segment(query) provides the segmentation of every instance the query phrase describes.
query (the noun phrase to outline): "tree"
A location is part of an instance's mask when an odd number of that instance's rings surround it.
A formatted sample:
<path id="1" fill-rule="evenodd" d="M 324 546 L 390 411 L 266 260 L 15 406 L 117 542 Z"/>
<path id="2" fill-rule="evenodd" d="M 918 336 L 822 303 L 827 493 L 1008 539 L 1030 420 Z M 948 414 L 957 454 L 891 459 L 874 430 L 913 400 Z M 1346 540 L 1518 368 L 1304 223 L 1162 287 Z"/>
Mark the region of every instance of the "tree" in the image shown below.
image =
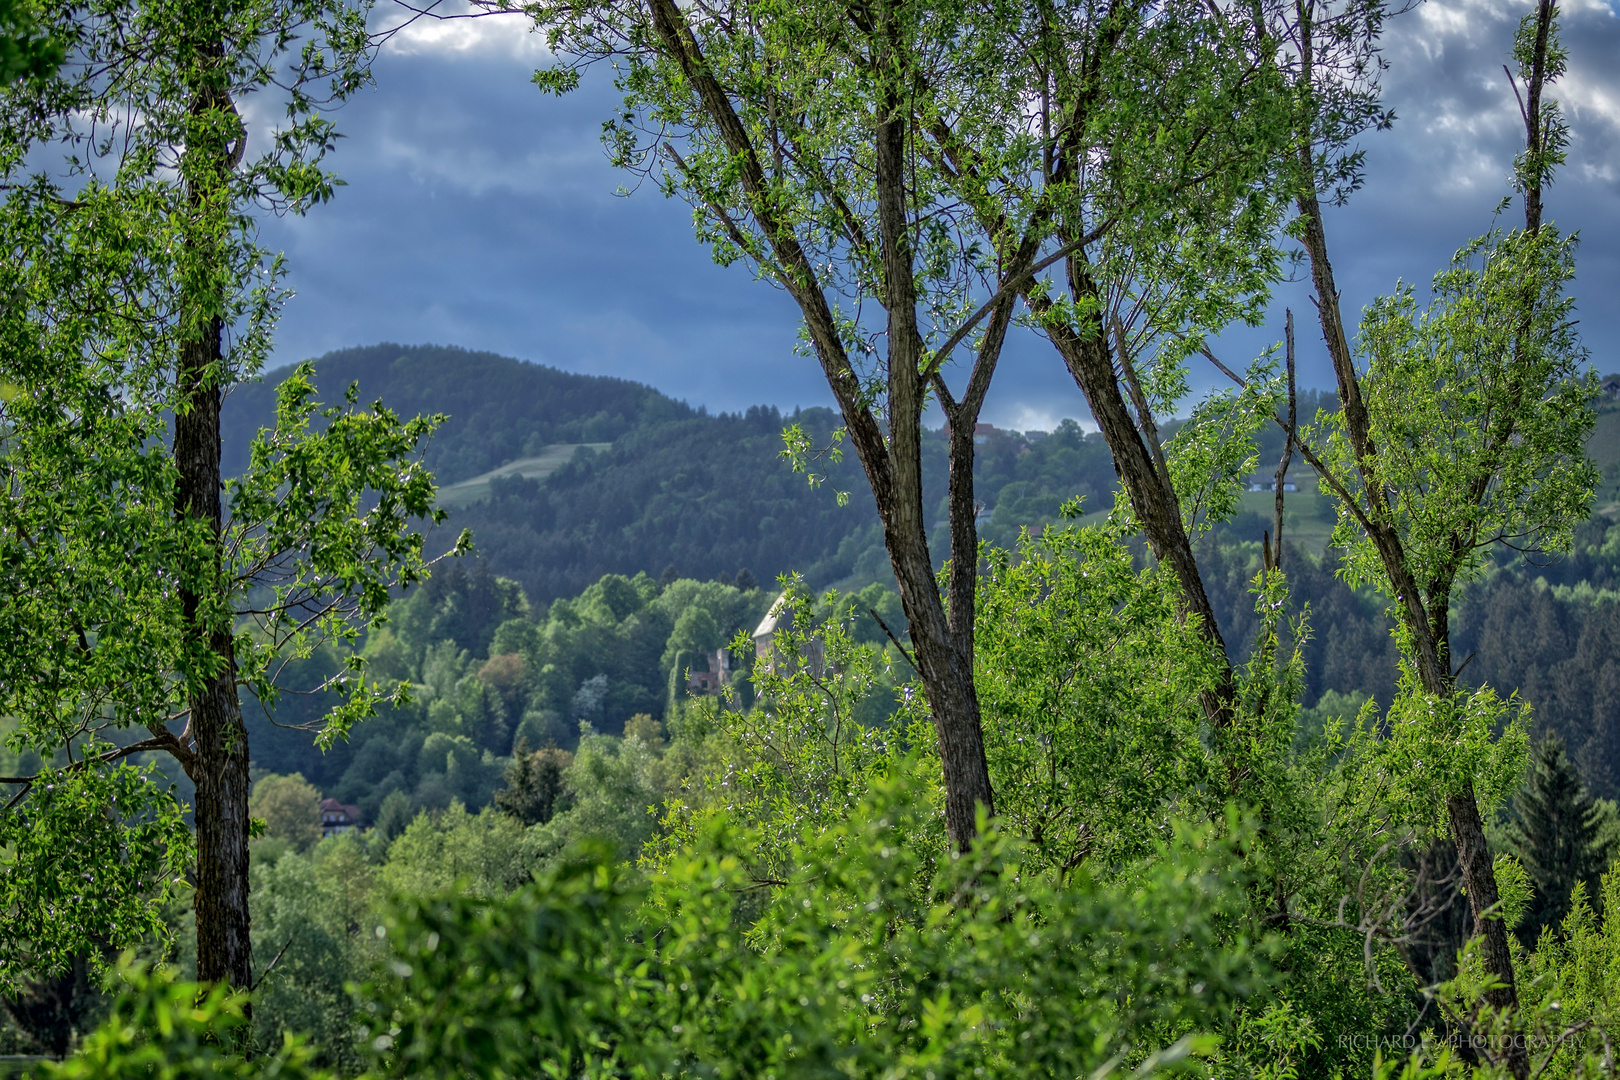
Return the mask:
<path id="1" fill-rule="evenodd" d="M 619 163 L 653 173 L 695 207 L 699 235 L 723 262 L 748 261 L 799 303 L 807 339 L 838 404 L 844 429 L 872 488 L 936 728 L 947 792 L 946 813 L 954 843 L 965 849 L 975 832 L 978 812 L 994 810 L 972 670 L 973 586 L 976 568 L 971 435 L 1012 317 L 1012 296 L 1002 288 L 1035 264 L 1043 237 L 1009 221 L 1009 230 L 1031 236 L 1016 259 L 997 265 L 975 253 L 986 248 L 973 222 L 954 217 L 930 165 L 909 148 L 927 117 L 947 125 L 974 122 L 965 102 L 976 86 L 959 68 L 931 103 L 915 102 L 908 85 L 918 64 L 940 68 L 956 50 L 973 46 L 959 11 L 928 13 L 891 4 L 872 11 L 832 3 L 781 9 L 747 1 L 717 9 L 683 8 L 671 1 L 527 7 L 559 52 L 581 64 L 609 55 L 624 63 L 625 118 L 610 125 L 608 138 Z M 938 391 L 940 366 L 985 320 L 964 399 L 942 397 L 955 434 L 950 450 L 950 557 L 956 569 L 947 598 L 939 595 L 922 496 L 921 425 L 924 410 Z M 536 76 L 549 89 L 567 89 L 578 82 L 577 68 L 564 67 Z M 802 431 L 790 428 L 788 451 L 803 463 L 819 451 Z M 976 291 L 998 296 L 991 309 L 971 319 Z M 654 142 L 638 144 L 638 123 Z"/>
<path id="2" fill-rule="evenodd" d="M 331 196 L 336 180 L 319 166 L 335 135 L 321 111 L 363 83 L 368 52 L 363 9 L 337 0 L 220 0 L 200 5 L 152 1 L 51 9 L 49 30 L 69 44 L 61 77 L 9 86 L 0 100 L 0 163 L 9 181 L 0 272 L 12 297 L 3 317 L 4 465 L 12 486 L 5 501 L 5 588 L 30 602 L 6 608 L 8 641 L 57 643 L 48 649 L 10 648 L 0 658 L 1 711 L 24 718 L 17 737 L 46 755 L 65 754 L 68 781 L 89 790 L 97 774 L 137 751 L 166 751 L 197 785 L 195 894 L 199 977 L 240 987 L 252 985 L 248 906 L 248 748 L 239 689 L 270 705 L 283 690 L 332 692 L 340 702 L 319 728 L 323 740 L 338 738 L 397 689 L 370 681 L 355 647 L 360 627 L 380 621 L 394 587 L 421 579 L 429 566 L 409 521 L 433 518 L 432 483 L 416 456 L 435 419 L 402 420 L 379 406 L 362 410 L 353 387 L 340 407 L 316 403 L 307 367 L 278 387 L 276 425 L 254 439 L 247 475 L 227 486 L 221 483 L 221 393 L 262 366 L 284 293 L 277 283 L 282 264 L 254 244 L 252 207 L 299 213 Z M 240 100 L 283 87 L 285 118 L 253 159 Z M 347 653 L 337 674 L 315 686 L 285 686 L 286 667 L 326 642 Z M 41 777 L 19 777 L 14 804 L 42 799 Z M 33 172 L 51 142 L 67 149 L 60 168 Z M 108 746 L 94 741 L 133 727 L 149 737 Z M 64 947 L 85 928 L 55 927 Z"/>
<path id="3" fill-rule="evenodd" d="M 1602 897 L 1599 878 L 1607 868 L 1608 850 L 1601 829 L 1605 814 L 1584 788 L 1557 734 L 1550 734 L 1539 741 L 1532 752 L 1524 786 L 1514 797 L 1514 817 L 1508 831 L 1510 849 L 1527 871 L 1535 891 L 1524 920 L 1517 929 L 1521 939 L 1530 947 L 1544 928 L 1555 927 L 1569 914 L 1573 890 L 1578 883 L 1585 883 L 1588 897 Z"/>
<path id="4" fill-rule="evenodd" d="M 1174 8 L 1123 0 L 1106 5 L 1032 5 L 1012 15 L 993 7 L 977 30 L 993 37 L 996 21 L 1010 18 L 1015 27 L 1006 76 L 1029 106 L 994 117 L 1015 130 L 1027 129 L 1026 110 L 1038 107 L 1040 124 L 1029 132 L 1026 153 L 1011 163 L 981 158 L 940 131 L 930 131 L 931 151 L 950 162 L 944 177 L 985 222 L 1003 260 L 1011 254 L 1006 233 L 991 226 L 1038 193 L 1054 196 L 1047 227 L 1062 244 L 1061 283 L 1027 278 L 1019 286 L 1037 328 L 1048 337 L 1082 392 L 1105 440 L 1134 516 L 1155 558 L 1173 569 L 1185 604 L 1222 667 L 1200 696 L 1207 719 L 1217 733 L 1232 729 L 1238 685 L 1190 543 L 1207 521 L 1230 515 L 1235 481 L 1252 459 L 1251 436 L 1269 413 L 1276 387 L 1258 378 L 1237 401 L 1211 400 L 1167 447 L 1155 418 L 1171 415 L 1187 392 L 1184 362 L 1202 339 L 1236 320 L 1257 321 L 1279 266 L 1271 238 L 1283 204 L 1277 177 L 1279 87 L 1272 72 L 1249 56 L 1247 18 L 1235 10 L 1190 5 Z M 1234 796 L 1244 784 L 1236 764 L 1225 785 Z"/>
<path id="5" fill-rule="evenodd" d="M 1371 305 L 1363 319 L 1358 358 L 1344 329 L 1321 213 L 1321 199 L 1353 188 L 1355 156 L 1332 158 L 1343 134 L 1369 117 L 1384 123 L 1365 91 L 1378 70 L 1372 35 L 1356 33 L 1357 24 L 1377 31 L 1384 9 L 1376 0 L 1357 0 L 1336 12 L 1311 0 L 1280 10 L 1266 33 L 1296 89 L 1297 220 L 1294 227 L 1311 265 L 1322 327 L 1342 403 L 1301 446 L 1340 504 L 1336 543 L 1348 549 L 1344 572 L 1351 581 L 1373 583 L 1388 597 L 1398 618 L 1413 703 L 1405 731 L 1438 747 L 1478 743 L 1465 728 L 1496 723 L 1501 714 L 1456 691 L 1450 644 L 1450 609 L 1455 588 L 1479 574 L 1491 545 L 1557 551 L 1568 545 L 1573 524 L 1585 516 L 1596 477 L 1583 446 L 1592 423 L 1590 388 L 1580 379 L 1583 358 L 1563 289 L 1573 274 L 1573 242 L 1541 224 L 1541 189 L 1558 161 L 1563 129 L 1555 104 L 1542 101 L 1542 90 L 1562 69 L 1553 6 L 1546 0 L 1520 26 L 1514 52 L 1529 88 L 1528 147 L 1515 176 L 1525 198 L 1525 229 L 1491 234 L 1464 247 L 1434 282 L 1434 300 L 1421 314 L 1409 286 Z M 1478 757 L 1454 752 L 1427 759 L 1457 850 L 1487 971 L 1498 983 L 1484 998 L 1495 1009 L 1512 1009 L 1517 999 L 1506 926 L 1494 913 L 1499 896 L 1476 789 Z M 1511 1043 L 1505 1059 L 1515 1077 L 1529 1075 L 1523 1047 Z"/>
<path id="6" fill-rule="evenodd" d="M 505 775 L 505 786 L 495 793 L 494 800 L 497 808 L 527 826 L 545 824 L 555 815 L 564 796 L 563 773 L 572 762 L 572 755 L 553 746 L 531 751 L 521 735 Z"/>
<path id="7" fill-rule="evenodd" d="M 285 776 L 272 774 L 262 777 L 254 783 L 249 804 L 249 814 L 264 821 L 267 835 L 286 839 L 300 852 L 306 851 L 321 839 L 320 793 L 298 773 Z"/>
<path id="8" fill-rule="evenodd" d="M 1038 298 L 1035 282 L 1043 268 L 1142 223 L 1125 258 L 1146 257 L 1177 228 L 1151 225 L 1173 205 L 1197 205 L 1198 147 L 1213 145 L 1211 117 L 1231 114 L 1245 61 L 1223 39 L 1244 27 L 1193 7 L 1158 18 L 1148 5 L 1050 10 L 1045 6 L 799 4 L 790 10 L 749 2 L 697 8 L 650 0 L 640 3 L 526 5 L 566 63 L 536 77 L 545 89 L 570 89 L 584 64 L 607 56 L 624 65 L 625 116 L 609 125 L 608 142 L 618 162 L 650 173 L 694 206 L 700 236 L 723 262 L 747 260 L 799 302 L 809 349 L 821 364 L 876 502 L 940 747 L 950 833 L 959 848 L 970 842 L 978 805 L 993 811 L 972 664 L 977 545 L 973 431 L 1021 297 L 1045 320 L 1059 309 L 1097 313 L 1088 293 L 1063 304 Z M 950 574 L 943 599 L 935 580 L 921 493 L 920 420 L 929 403 L 937 401 L 950 426 L 947 498 Z M 964 382 L 953 385 L 947 366 L 960 346 L 973 353 Z M 825 450 L 795 433 L 788 450 L 802 460 Z M 1262 209 L 1244 221 L 1264 233 Z M 1222 141 L 1229 148 L 1249 146 L 1247 137 Z"/>

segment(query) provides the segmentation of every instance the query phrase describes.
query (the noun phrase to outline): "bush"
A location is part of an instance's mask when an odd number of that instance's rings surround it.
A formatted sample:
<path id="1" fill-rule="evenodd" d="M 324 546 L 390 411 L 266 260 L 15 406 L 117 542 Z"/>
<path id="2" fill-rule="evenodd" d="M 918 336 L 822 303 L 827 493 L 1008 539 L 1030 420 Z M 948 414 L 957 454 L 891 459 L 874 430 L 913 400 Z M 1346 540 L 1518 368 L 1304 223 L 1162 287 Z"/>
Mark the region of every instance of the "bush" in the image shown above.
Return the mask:
<path id="1" fill-rule="evenodd" d="M 948 1075 L 1003 1077 L 1101 1075 L 1124 1063 L 1141 1066 L 1140 1076 L 1214 1048 L 1213 1033 L 1263 984 L 1266 966 L 1255 943 L 1231 928 L 1242 901 L 1231 848 L 1185 832 L 1146 863 L 1103 885 L 1082 868 L 1065 883 L 1020 870 L 1018 846 L 987 832 L 972 856 L 933 865 L 906 842 L 926 802 L 903 775 L 873 784 L 869 797 L 835 828 L 805 832 L 791 876 L 772 887 L 759 919 L 744 917 L 737 898 L 757 888 L 739 859 L 759 838 L 719 818 L 711 818 L 698 846 L 675 858 L 646 886 L 622 869 L 605 849 L 588 849 L 551 866 L 536 882 L 498 900 L 459 891 L 401 900 L 385 921 L 393 958 L 383 977 L 363 988 L 364 1008 L 386 1076 L 705 1075 L 714 1077 Z"/>

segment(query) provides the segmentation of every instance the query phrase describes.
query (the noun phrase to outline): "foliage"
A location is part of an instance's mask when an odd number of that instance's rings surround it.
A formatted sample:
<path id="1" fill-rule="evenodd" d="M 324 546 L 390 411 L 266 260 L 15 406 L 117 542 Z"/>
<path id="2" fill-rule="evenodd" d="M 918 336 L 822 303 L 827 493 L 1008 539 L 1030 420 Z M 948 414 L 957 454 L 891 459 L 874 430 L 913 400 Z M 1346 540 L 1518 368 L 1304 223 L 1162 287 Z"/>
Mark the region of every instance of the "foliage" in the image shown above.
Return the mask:
<path id="1" fill-rule="evenodd" d="M 98 975 L 105 968 L 108 957 L 152 938 L 166 939 L 172 931 L 162 920 L 162 903 L 182 889 L 193 855 L 193 841 L 171 788 L 155 781 L 150 768 L 138 768 L 126 762 L 107 767 L 96 759 L 109 748 L 92 741 L 80 748 L 80 760 L 63 768 L 42 769 L 28 799 L 0 814 L 0 993 L 14 994 L 23 975 L 50 975 L 70 968 L 76 958 L 87 958 Z"/>
<path id="2" fill-rule="evenodd" d="M 644 843 L 655 835 L 657 809 L 664 795 L 657 754 L 641 737 L 631 734 L 620 740 L 588 733 L 580 741 L 577 753 L 562 774 L 563 809 L 525 836 L 532 852 L 539 858 L 552 858 L 581 840 L 593 840 L 621 859 L 634 860 Z"/>
<path id="3" fill-rule="evenodd" d="M 389 845 L 387 861 L 377 870 L 378 885 L 387 894 L 418 896 L 438 895 L 456 886 L 474 895 L 501 896 L 528 879 L 531 861 L 525 845 L 523 828 L 511 818 L 487 808 L 477 814 L 471 814 L 457 801 L 437 816 L 423 812 Z"/>
<path id="4" fill-rule="evenodd" d="M 676 724 L 673 752 L 686 750 L 688 774 L 665 808 L 667 836 L 655 850 L 655 863 L 691 841 L 716 814 L 758 830 L 759 846 L 748 859 L 749 872 L 761 881 L 777 880 L 792 847 L 807 830 L 835 827 L 875 780 L 891 770 L 895 754 L 907 746 L 932 744 L 933 736 L 916 686 L 895 670 L 905 659 L 871 640 L 880 630 L 863 614 L 859 596 L 811 595 L 797 578 L 790 580 L 771 610 L 775 626 L 752 672 L 755 706 L 744 710 L 727 701 L 694 702 Z M 912 836 L 912 842 L 931 849 L 943 836 Z M 741 634 L 732 648 L 744 645 Z"/>
<path id="5" fill-rule="evenodd" d="M 1509 849 L 1515 853 L 1534 886 L 1534 899 L 1519 932 L 1522 940 L 1533 943 L 1545 927 L 1557 927 L 1568 914 L 1575 885 L 1585 883 L 1588 895 L 1596 895 L 1599 875 L 1615 854 L 1604 842 L 1611 839 L 1602 835 L 1603 812 L 1586 791 L 1555 734 L 1542 738 L 1532 750 L 1524 784 L 1513 796 L 1513 819 L 1507 829 Z"/>
<path id="6" fill-rule="evenodd" d="M 1200 816 L 1212 809 L 1196 793 L 1206 786 L 1208 769 L 1197 693 L 1214 674 L 1204 640 L 1178 618 L 1179 593 L 1175 582 L 1157 570 L 1137 571 L 1128 552 L 1106 532 L 1096 528 L 1047 531 L 1038 541 L 1026 539 L 1015 552 L 987 548 L 989 570 L 978 593 L 978 679 L 985 710 L 998 721 L 987 728 L 987 752 L 1005 826 L 1030 840 L 1029 863 L 1067 871 L 1092 858 L 1107 864 L 1140 856 L 1163 838 L 1174 816 Z"/>
<path id="7" fill-rule="evenodd" d="M 264 822 L 266 835 L 287 840 L 298 852 L 306 851 L 321 839 L 320 793 L 299 774 L 287 776 L 272 774 L 263 775 L 255 781 L 249 804 L 250 813 Z"/>
<path id="8" fill-rule="evenodd" d="M 1355 809 L 1346 808 L 1351 822 L 1381 821 L 1381 825 L 1426 841 L 1445 835 L 1445 801 L 1449 794 L 1471 781 L 1483 815 L 1486 819 L 1512 794 L 1523 773 L 1529 742 L 1521 703 L 1502 700 L 1493 690 L 1459 691 L 1445 698 L 1424 694 L 1409 670 L 1402 682 L 1400 694 L 1381 717 L 1370 702 L 1341 734 L 1344 756 L 1337 770 L 1342 790 Z"/>
<path id="9" fill-rule="evenodd" d="M 20 77 L 37 79 L 48 77 L 63 60 L 65 51 L 60 39 L 41 33 L 39 22 L 28 0 L 3 0 L 0 4 L 0 82 L 9 82 Z"/>
<path id="10" fill-rule="evenodd" d="M 1542 1075 L 1555 1080 L 1611 1075 L 1613 1042 L 1620 1029 L 1620 915 L 1620 875 L 1614 867 L 1601 878 L 1601 916 L 1589 896 L 1587 882 L 1575 882 L 1570 894 L 1568 916 L 1544 931 L 1534 952 L 1525 957 L 1524 1002 Z"/>
<path id="11" fill-rule="evenodd" d="M 400 904 L 387 920 L 392 966 L 364 991 L 387 1075 L 459 1075 L 469 1067 L 490 1075 L 703 1073 L 724 1076 L 839 1074 L 861 1076 L 975 1070 L 975 1075 L 1106 1075 L 1135 1065 L 1144 1076 L 1208 1050 L 1214 1041 L 1196 1037 L 1257 988 L 1263 967 L 1252 943 L 1217 928 L 1235 887 L 1229 851 L 1191 834 L 1177 837 L 1154 866 L 1109 887 L 1083 873 L 1061 889 L 1046 875 L 1019 873 L 1014 846 L 990 836 L 971 858 L 927 866 L 904 839 L 916 829 L 919 805 L 906 778 L 878 782 L 848 819 L 824 831 L 811 826 L 797 846 L 793 882 L 772 891 L 758 920 L 741 921 L 736 891 L 749 881 L 736 855 L 751 850 L 757 837 L 718 818 L 703 832 L 700 849 L 674 858 L 638 904 L 638 888 L 599 856 L 568 862 L 499 903 L 454 894 Z"/>
<path id="12" fill-rule="evenodd" d="M 254 952 L 258 960 L 258 982 L 253 999 L 253 1043 L 263 1053 L 294 1037 L 307 1043 L 312 1063 L 353 1075 L 364 1065 L 363 1048 L 357 1040 L 353 1003 L 347 984 L 366 978 L 380 948 L 372 931 L 376 868 L 362 842 L 351 834 L 324 840 L 308 858 L 289 852 L 272 859 L 256 859 L 251 871 Z"/>
<path id="13" fill-rule="evenodd" d="M 1503 542 L 1522 550 L 1558 552 L 1570 546 L 1573 526 L 1586 516 L 1597 477 L 1583 450 L 1593 425 L 1592 386 L 1581 378 L 1584 357 L 1571 316 L 1574 301 L 1562 291 L 1573 276 L 1573 242 L 1549 227 L 1538 233 L 1493 233 L 1459 249 L 1450 268 L 1434 277 L 1432 303 L 1421 314 L 1410 286 L 1377 301 L 1366 311 L 1357 344 L 1367 360 L 1366 405 L 1379 448 L 1375 476 L 1360 476 L 1352 466 L 1338 413 L 1324 418 L 1334 447 L 1330 462 L 1355 492 L 1372 483 L 1394 493 L 1391 511 L 1409 556 L 1410 571 L 1425 596 L 1444 594 L 1481 573 L 1487 547 Z M 1386 587 L 1377 556 L 1346 506 L 1334 542 L 1347 550 L 1346 572 L 1352 579 Z"/>
<path id="14" fill-rule="evenodd" d="M 495 807 L 527 826 L 546 824 L 558 809 L 563 795 L 563 773 L 572 759 L 572 755 L 555 748 L 529 749 L 521 735 L 505 775 L 505 786 L 495 794 Z"/>
<path id="15" fill-rule="evenodd" d="M 294 1037 L 251 1061 L 237 1053 L 237 1039 L 247 1024 L 248 996 L 218 984 L 208 988 L 178 980 L 171 969 L 148 969 L 127 963 L 120 966 L 118 975 L 123 985 L 108 1019 L 85 1040 L 78 1053 L 61 1063 L 45 1063 L 41 1075 L 62 1080 L 116 1080 L 142 1078 L 157 1080 L 201 1080 L 218 1077 L 261 1077 L 265 1080 L 315 1080 L 331 1075 L 311 1066 L 308 1050 Z"/>
<path id="16" fill-rule="evenodd" d="M 294 661 L 307 659 L 318 645 L 339 649 L 342 666 L 338 673 L 300 692 L 324 691 L 341 699 L 316 728 L 323 746 L 345 736 L 354 723 L 375 714 L 379 702 L 397 699 L 403 689 L 366 680 L 360 645 L 361 629 L 383 625 L 392 590 L 406 588 L 429 574 L 423 536 L 411 523 L 442 521 L 445 512 L 433 506 L 434 479 L 416 458 L 441 417 L 401 420 L 378 401 L 368 410 L 358 409 L 358 387 L 350 385 L 343 406 L 322 408 L 314 399 L 308 366 L 302 366 L 278 386 L 276 424 L 254 438 L 247 474 L 227 484 L 231 521 L 225 537 L 228 565 L 239 589 L 254 589 L 255 597 L 237 606 L 253 628 L 254 645 L 237 644 L 243 681 L 258 700 L 272 706 L 284 687 L 279 676 Z M 466 551 L 471 538 L 463 533 L 453 552 Z"/>
<path id="17" fill-rule="evenodd" d="M 197 846 L 199 905 L 220 928 L 208 945 L 232 941 L 231 978 L 246 982 L 246 890 L 217 884 L 246 871 L 246 783 L 230 783 L 231 766 L 246 771 L 235 675 L 267 702 L 283 689 L 332 691 L 337 704 L 313 726 L 337 737 L 391 691 L 363 678 L 358 632 L 379 620 L 391 588 L 427 570 L 414 522 L 432 518 L 432 482 L 414 458 L 433 421 L 402 422 L 384 409 L 321 408 L 299 375 L 283 383 L 271 431 L 256 440 L 248 472 L 229 489 L 229 527 L 221 533 L 211 407 L 223 389 L 261 368 L 283 300 L 281 261 L 256 244 L 252 209 L 299 214 L 330 197 L 337 180 L 321 164 L 337 137 L 322 111 L 362 85 L 370 55 L 364 5 L 337 0 L 254 0 L 197 5 L 152 2 L 30 6 L 43 32 L 62 45 L 67 61 L 44 77 L 9 80 L 0 91 L 1 285 L 10 299 L 0 320 L 0 471 L 6 482 L 0 589 L 21 598 L 0 616 L 10 647 L 0 651 L 0 712 L 19 720 L 8 741 L 49 761 L 80 753 L 75 769 L 110 769 L 125 755 L 158 750 L 200 777 L 197 822 L 219 841 Z M 77 849 L 113 862 L 84 870 L 87 880 L 131 891 L 97 897 L 104 915 L 124 924 L 89 949 L 115 949 L 135 923 L 149 923 L 163 898 L 149 871 L 179 853 L 172 830 L 127 830 L 121 840 L 151 844 L 145 853 L 100 841 Z M 1 813 L 7 832 L 26 821 L 55 775 L 6 778 L 19 788 Z M 339 676 L 290 688 L 277 677 L 324 645 L 338 653 Z M 262 108 L 279 115 L 273 137 L 249 139 L 246 117 Z M 46 893 L 51 868 L 6 857 L 7 878 L 38 871 Z M 48 950 L 33 957 L 46 977 L 70 958 Z M 168 810 L 145 808 L 161 820 L 180 820 L 172 799 Z"/>

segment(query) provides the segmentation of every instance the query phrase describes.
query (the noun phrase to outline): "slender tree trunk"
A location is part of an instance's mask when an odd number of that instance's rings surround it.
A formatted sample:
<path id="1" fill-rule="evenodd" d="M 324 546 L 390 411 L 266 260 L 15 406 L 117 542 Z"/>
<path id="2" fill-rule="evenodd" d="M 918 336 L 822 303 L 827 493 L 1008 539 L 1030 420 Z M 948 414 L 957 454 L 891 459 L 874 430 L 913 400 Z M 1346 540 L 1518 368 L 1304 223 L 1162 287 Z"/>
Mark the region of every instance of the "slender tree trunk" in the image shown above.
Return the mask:
<path id="1" fill-rule="evenodd" d="M 228 613 L 205 590 L 218 579 L 222 522 L 220 455 L 221 326 L 211 319 L 200 338 L 182 342 L 179 373 L 182 405 L 175 420 L 174 455 L 179 474 L 176 511 L 181 519 L 201 520 L 211 543 L 180 592 L 190 656 L 207 658 L 197 667 L 211 672 L 195 679 L 188 699 L 191 735 L 195 744 L 192 777 L 196 790 L 197 867 L 195 889 L 198 979 L 245 989 L 252 983 L 248 901 L 248 740 L 237 691 L 232 629 Z"/>
<path id="2" fill-rule="evenodd" d="M 195 747 L 190 765 L 196 793 L 197 864 L 195 890 L 198 979 L 244 989 L 252 987 L 248 869 L 249 741 L 239 702 L 231 610 L 222 594 L 221 405 L 223 378 L 221 296 L 197 292 L 218 286 L 202 285 L 187 296 L 176 374 L 178 391 L 173 450 L 178 473 L 174 512 L 186 535 L 201 542 L 186 552 L 188 564 L 179 584 L 185 635 L 190 737 Z M 214 282 L 223 239 L 215 232 L 230 173 L 244 146 L 232 104 L 222 80 L 224 48 L 219 11 L 198 11 L 197 31 L 209 37 L 198 51 L 191 77 L 194 122 L 182 160 L 191 210 L 197 219 L 187 247 L 196 281 Z"/>
<path id="3" fill-rule="evenodd" d="M 1050 330 L 1051 339 L 1083 394 L 1111 453 L 1115 467 L 1154 557 L 1171 569 L 1181 590 L 1184 611 L 1197 618 L 1199 630 L 1222 665 L 1215 685 L 1200 691 L 1200 700 L 1207 719 L 1218 731 L 1232 727 L 1237 687 L 1223 638 L 1182 521 L 1178 501 L 1167 477 L 1162 474 L 1125 402 L 1100 316 L 1086 337 L 1064 324 Z M 1069 275 L 1078 294 L 1095 291 L 1080 255 L 1070 261 L 1081 265 Z M 1235 774 L 1228 778 L 1234 795 L 1243 778 Z M 1029 295 L 1032 306 L 1040 305 L 1041 297 Z"/>
<path id="4" fill-rule="evenodd" d="M 927 543 L 927 524 L 923 502 L 921 456 L 921 418 L 926 384 L 922 374 L 923 344 L 917 323 L 913 261 L 904 190 L 906 126 L 897 99 L 885 103 L 888 114 L 876 129 L 876 179 L 888 326 L 889 499 L 879 507 L 916 654 L 936 725 L 946 797 L 946 824 L 952 843 L 959 851 L 969 848 L 976 833 L 979 808 L 992 815 L 994 808 L 973 671 L 971 610 L 962 623 L 953 625 L 941 601 Z M 952 532 L 973 528 L 971 429 L 967 430 L 968 458 L 953 453 L 952 494 L 960 495 L 964 482 L 959 469 L 966 466 L 966 523 L 960 522 L 956 500 L 951 500 Z M 953 567 L 953 574 L 977 575 L 976 542 L 966 564 Z M 885 27 L 893 15 L 885 6 L 879 20 Z M 964 433 L 953 429 L 953 440 Z"/>
<path id="5" fill-rule="evenodd" d="M 1312 267 L 1323 333 L 1337 376 L 1346 429 L 1366 493 L 1369 533 L 1398 602 L 1415 650 L 1415 666 L 1424 692 L 1449 702 L 1455 694 L 1444 624 L 1436 630 L 1409 566 L 1379 479 L 1370 424 L 1344 329 L 1317 198 L 1312 190 L 1297 200 L 1303 227 L 1301 237 Z M 1485 996 L 1489 1006 L 1509 1011 L 1518 1008 L 1515 974 L 1506 925 L 1497 914 L 1485 914 L 1499 899 L 1493 864 L 1471 781 L 1447 797 L 1448 816 L 1486 970 L 1502 985 Z M 1513 1076 L 1521 1080 L 1529 1075 L 1528 1055 L 1521 1046 L 1509 1046 L 1505 1059 Z M 1309 149 L 1301 150 L 1303 166 L 1310 168 Z"/>
<path id="6" fill-rule="evenodd" d="M 860 381 L 845 351 L 835 316 L 822 291 L 818 275 L 769 189 L 758 149 L 706 59 L 676 0 L 646 0 L 651 27 L 661 47 L 679 64 L 692 87 L 695 100 L 735 158 L 749 210 L 779 264 L 779 279 L 797 302 L 854 449 L 874 495 L 913 644 L 914 657 L 928 700 L 941 754 L 948 831 L 954 848 L 965 851 L 975 836 L 978 807 L 994 812 L 972 664 L 971 617 L 959 625 L 945 611 L 929 551 L 922 495 L 921 420 L 926 383 L 920 369 L 923 347 L 916 319 L 916 293 L 906 207 L 906 121 L 898 100 L 891 100 L 875 131 L 885 308 L 889 318 L 887 436 L 865 400 Z M 880 49 L 894 47 L 898 34 L 893 7 L 881 7 Z"/>
<path id="7" fill-rule="evenodd" d="M 1546 80 L 1546 57 L 1554 10 L 1553 0 L 1537 0 L 1537 30 L 1532 59 L 1532 69 L 1524 105 L 1526 129 L 1526 145 L 1532 171 L 1525 193 L 1526 230 L 1533 235 L 1539 232 L 1543 214 L 1541 173 L 1543 166 L 1544 142 L 1540 116 L 1541 99 Z"/>

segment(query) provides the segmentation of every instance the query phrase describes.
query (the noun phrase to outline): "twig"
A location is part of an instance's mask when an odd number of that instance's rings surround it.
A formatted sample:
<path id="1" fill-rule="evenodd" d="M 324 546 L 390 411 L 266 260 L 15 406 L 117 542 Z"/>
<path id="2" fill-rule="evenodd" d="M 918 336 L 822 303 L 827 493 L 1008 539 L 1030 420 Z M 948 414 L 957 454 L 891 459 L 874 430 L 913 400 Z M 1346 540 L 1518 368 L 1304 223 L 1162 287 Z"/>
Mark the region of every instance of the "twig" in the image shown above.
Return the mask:
<path id="1" fill-rule="evenodd" d="M 899 650 L 913 670 L 921 677 L 921 672 L 912 656 L 909 652 L 874 609 L 869 607 L 869 613 Z"/>
<path id="2" fill-rule="evenodd" d="M 1274 548 L 1270 558 L 1271 567 L 1279 569 L 1281 564 L 1285 498 L 1284 493 L 1284 483 L 1292 458 L 1297 428 L 1297 411 L 1294 324 L 1291 309 L 1287 309 L 1285 320 L 1285 356 L 1288 396 L 1288 422 L 1285 428 L 1285 445 L 1283 455 L 1276 474 L 1274 485 L 1275 497 Z"/>
<path id="3" fill-rule="evenodd" d="M 256 991 L 263 981 L 274 969 L 280 961 L 294 939 L 290 936 L 270 963 L 249 986 L 248 990 L 250 994 Z"/>

